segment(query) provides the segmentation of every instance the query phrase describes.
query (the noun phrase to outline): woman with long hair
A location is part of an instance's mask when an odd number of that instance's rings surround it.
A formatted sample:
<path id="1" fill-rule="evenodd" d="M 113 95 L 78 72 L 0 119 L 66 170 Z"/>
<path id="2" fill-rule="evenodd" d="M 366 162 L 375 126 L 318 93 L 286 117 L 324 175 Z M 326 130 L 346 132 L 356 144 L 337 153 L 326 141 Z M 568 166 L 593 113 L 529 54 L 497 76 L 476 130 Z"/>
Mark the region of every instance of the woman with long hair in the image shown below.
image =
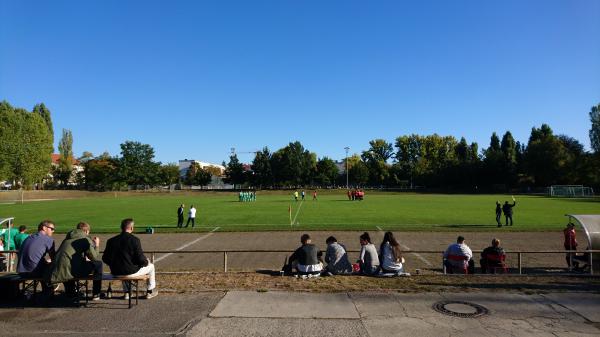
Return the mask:
<path id="1" fill-rule="evenodd" d="M 367 232 L 364 232 L 360 237 L 361 250 L 360 255 L 359 261 L 360 267 L 360 273 L 368 275 L 373 275 L 377 273 L 379 269 L 379 260 L 376 248 L 371 242 L 371 238 Z"/>
<path id="2" fill-rule="evenodd" d="M 380 248 L 381 268 L 383 273 L 404 273 L 403 264 L 404 260 L 400 246 L 400 245 L 394 236 L 393 233 L 388 231 L 384 235 Z"/>

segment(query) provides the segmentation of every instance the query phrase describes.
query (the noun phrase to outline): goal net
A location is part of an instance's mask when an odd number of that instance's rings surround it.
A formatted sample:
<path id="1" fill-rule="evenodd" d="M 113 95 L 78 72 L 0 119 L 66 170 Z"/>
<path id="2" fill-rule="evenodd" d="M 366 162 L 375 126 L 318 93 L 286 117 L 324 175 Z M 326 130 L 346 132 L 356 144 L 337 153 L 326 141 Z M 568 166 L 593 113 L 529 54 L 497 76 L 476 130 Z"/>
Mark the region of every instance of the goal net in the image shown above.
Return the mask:
<path id="1" fill-rule="evenodd" d="M 553 185 L 548 188 L 548 195 L 552 197 L 590 197 L 594 196 L 593 189 L 590 187 L 586 187 L 582 185 Z"/>

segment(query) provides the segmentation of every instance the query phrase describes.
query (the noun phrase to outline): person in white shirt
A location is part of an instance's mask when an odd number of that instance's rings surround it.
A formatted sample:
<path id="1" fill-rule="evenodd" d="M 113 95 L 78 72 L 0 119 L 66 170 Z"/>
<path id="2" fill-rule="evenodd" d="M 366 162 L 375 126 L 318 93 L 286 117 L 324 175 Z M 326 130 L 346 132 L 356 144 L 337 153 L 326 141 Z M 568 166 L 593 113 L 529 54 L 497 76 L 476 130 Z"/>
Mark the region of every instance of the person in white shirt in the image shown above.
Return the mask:
<path id="1" fill-rule="evenodd" d="M 194 206 L 192 204 L 191 206 L 188 213 L 188 219 L 185 227 L 187 228 L 189 225 L 191 221 L 192 224 L 192 228 L 194 228 L 195 224 L 196 210 Z"/>
<path id="2" fill-rule="evenodd" d="M 455 269 L 468 268 L 470 274 L 474 272 L 474 262 L 472 258 L 473 256 L 471 249 L 466 245 L 464 236 L 457 236 L 457 242 L 450 245 L 444 253 L 444 262 L 446 266 L 450 272 L 453 268 Z M 452 257 L 462 257 L 465 259 L 461 260 L 452 259 Z"/>
<path id="3" fill-rule="evenodd" d="M 380 248 L 381 269 L 382 273 L 391 273 L 400 274 L 404 272 L 403 264 L 404 260 L 400 247 L 400 245 L 392 233 L 388 231 L 384 235 Z"/>

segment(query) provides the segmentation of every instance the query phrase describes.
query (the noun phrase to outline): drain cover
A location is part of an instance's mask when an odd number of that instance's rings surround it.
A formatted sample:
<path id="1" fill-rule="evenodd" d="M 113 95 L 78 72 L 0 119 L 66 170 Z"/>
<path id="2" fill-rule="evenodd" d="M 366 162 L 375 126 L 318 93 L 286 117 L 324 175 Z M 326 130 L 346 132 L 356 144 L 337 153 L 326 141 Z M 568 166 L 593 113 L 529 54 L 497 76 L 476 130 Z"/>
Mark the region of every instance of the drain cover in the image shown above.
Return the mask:
<path id="1" fill-rule="evenodd" d="M 450 316 L 466 318 L 473 318 L 485 315 L 489 313 L 488 309 L 480 305 L 473 303 L 461 301 L 441 301 L 433 304 L 433 309 L 436 311 Z"/>

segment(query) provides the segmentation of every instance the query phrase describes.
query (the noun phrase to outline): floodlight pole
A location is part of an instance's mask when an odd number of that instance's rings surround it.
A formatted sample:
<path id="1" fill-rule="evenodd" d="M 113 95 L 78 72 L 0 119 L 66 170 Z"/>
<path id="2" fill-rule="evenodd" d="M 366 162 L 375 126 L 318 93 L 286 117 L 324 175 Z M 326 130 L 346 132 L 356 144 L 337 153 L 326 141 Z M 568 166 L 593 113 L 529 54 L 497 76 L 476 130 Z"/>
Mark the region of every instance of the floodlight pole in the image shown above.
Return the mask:
<path id="1" fill-rule="evenodd" d="M 345 147 L 346 156 L 345 160 L 346 168 L 346 189 L 350 188 L 349 187 L 348 174 L 348 155 L 349 147 Z"/>

